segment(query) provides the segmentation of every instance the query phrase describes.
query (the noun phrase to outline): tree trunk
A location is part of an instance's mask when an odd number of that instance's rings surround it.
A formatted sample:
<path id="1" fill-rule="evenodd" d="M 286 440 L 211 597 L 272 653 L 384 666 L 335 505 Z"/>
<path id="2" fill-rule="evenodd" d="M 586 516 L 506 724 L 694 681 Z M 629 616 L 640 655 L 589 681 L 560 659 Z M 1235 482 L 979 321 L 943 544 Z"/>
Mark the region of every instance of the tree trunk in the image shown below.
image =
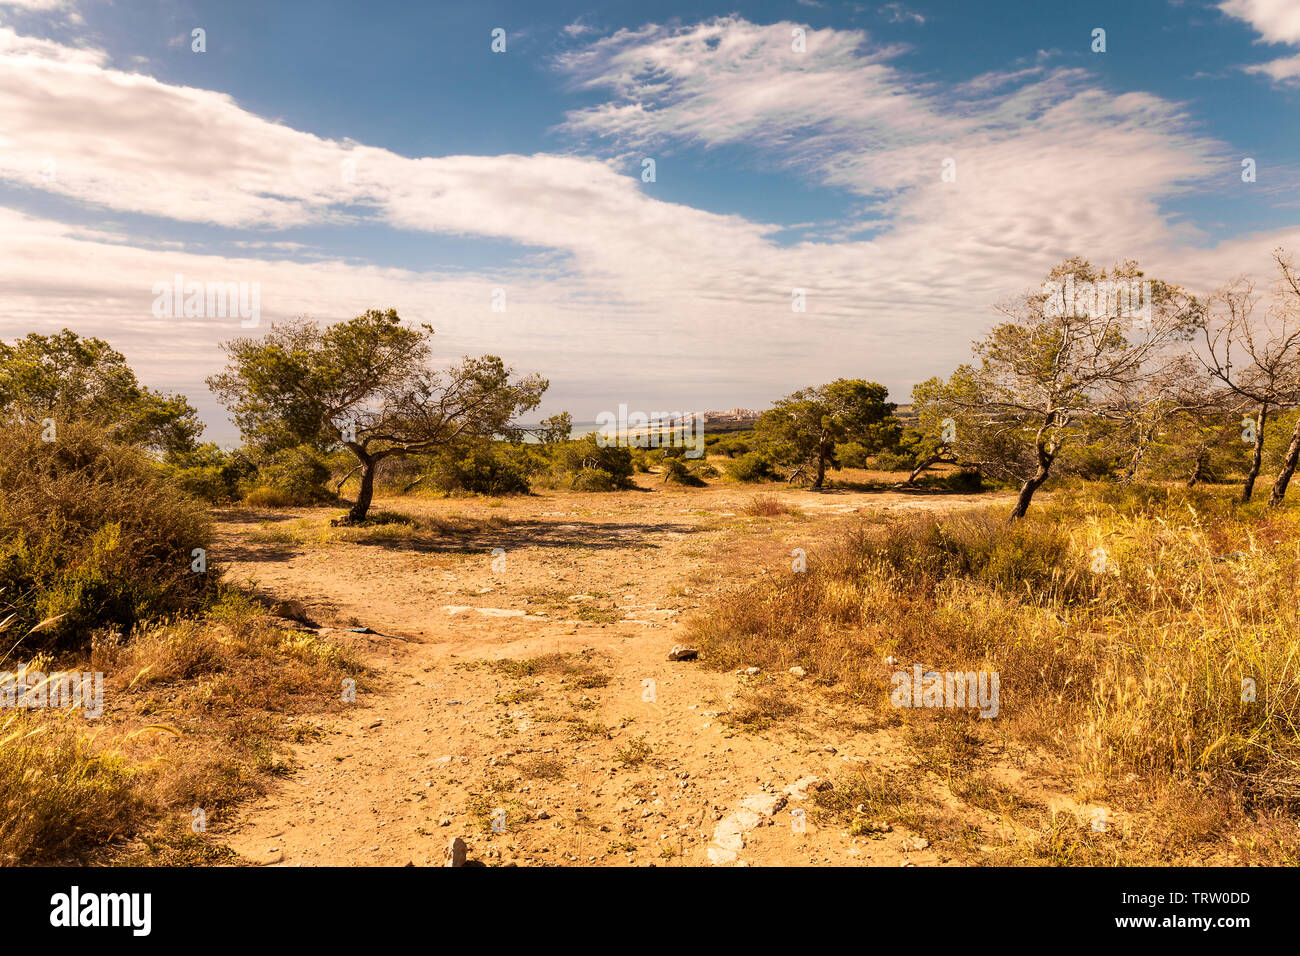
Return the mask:
<path id="1" fill-rule="evenodd" d="M 1146 451 L 1154 436 L 1154 426 L 1139 437 L 1138 443 L 1121 483 L 1125 486 L 1131 485 L 1135 479 Z"/>
<path id="2" fill-rule="evenodd" d="M 355 502 L 349 512 L 348 519 L 349 524 L 356 524 L 364 521 L 372 501 L 373 495 L 373 488 L 376 460 L 367 455 L 360 458 L 362 471 L 359 488 Z"/>
<path id="3" fill-rule="evenodd" d="M 1269 503 L 1270 507 L 1279 507 L 1283 502 L 1289 482 L 1295 470 L 1300 454 L 1300 420 L 1298 420 L 1280 472 L 1275 481 Z"/>
<path id="4" fill-rule="evenodd" d="M 1049 476 L 1054 456 L 1040 443 L 1037 447 L 1038 467 L 1034 475 L 1025 481 L 1020 488 L 1016 504 L 1009 518 L 1013 522 L 1024 517 L 1034 494 Z"/>
<path id="5" fill-rule="evenodd" d="M 822 489 L 824 481 L 826 468 L 826 451 L 820 451 L 818 455 L 816 477 L 810 489 L 818 492 Z"/>
<path id="6" fill-rule="evenodd" d="M 1250 501 L 1253 493 L 1253 487 L 1260 471 L 1262 459 L 1262 451 L 1267 413 L 1267 406 L 1261 406 L 1258 417 L 1252 463 L 1244 484 L 1241 501 L 1245 503 Z"/>
<path id="7" fill-rule="evenodd" d="M 1208 455 L 1208 449 L 1202 449 L 1198 452 L 1193 469 L 1185 487 L 1192 488 L 1202 478 L 1203 474 L 1204 465 Z"/>
<path id="8" fill-rule="evenodd" d="M 913 485 L 920 474 L 935 464 L 942 462 L 956 463 L 953 459 L 940 453 L 928 457 L 919 464 L 910 474 L 904 485 Z"/>

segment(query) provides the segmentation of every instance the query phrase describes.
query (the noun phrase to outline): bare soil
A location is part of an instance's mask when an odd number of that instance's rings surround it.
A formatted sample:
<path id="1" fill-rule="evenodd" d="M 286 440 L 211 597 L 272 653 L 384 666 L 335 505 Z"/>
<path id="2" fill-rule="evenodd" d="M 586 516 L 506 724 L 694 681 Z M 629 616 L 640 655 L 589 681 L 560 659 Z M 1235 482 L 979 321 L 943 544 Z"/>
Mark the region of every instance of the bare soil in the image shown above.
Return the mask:
<path id="1" fill-rule="evenodd" d="M 933 865 L 954 862 L 899 822 L 884 832 L 853 836 L 836 823 L 819 825 L 810 794 L 787 795 L 784 790 L 810 774 L 831 782 L 863 766 L 889 767 L 913 760 L 897 729 L 867 729 L 815 698 L 803 716 L 753 731 L 727 719 L 758 682 L 777 682 L 790 694 L 816 695 L 793 676 L 720 672 L 701 661 L 668 661 L 690 615 L 704 613 L 713 594 L 789 563 L 795 547 L 813 555 L 838 525 L 863 512 L 981 506 L 1001 496 L 837 491 L 819 494 L 778 485 L 757 489 L 797 505 L 800 514 L 757 519 L 743 514 L 754 487 L 667 488 L 649 475 L 640 490 L 611 493 L 548 492 L 503 500 L 405 497 L 377 500 L 374 508 L 445 520 L 461 532 L 384 541 L 301 543 L 275 529 L 327 526 L 338 507 L 269 512 L 220 511 L 220 555 L 230 578 L 302 606 L 303 616 L 353 646 L 378 677 L 344 718 L 321 718 L 322 736 L 295 748 L 296 770 L 218 838 L 253 862 L 271 865 L 441 865 L 449 841 L 464 838 L 471 863 L 533 865 Z M 1052 786 L 1008 765 L 1019 786 L 1065 800 Z M 962 806 L 980 826 L 998 827 L 996 816 Z"/>

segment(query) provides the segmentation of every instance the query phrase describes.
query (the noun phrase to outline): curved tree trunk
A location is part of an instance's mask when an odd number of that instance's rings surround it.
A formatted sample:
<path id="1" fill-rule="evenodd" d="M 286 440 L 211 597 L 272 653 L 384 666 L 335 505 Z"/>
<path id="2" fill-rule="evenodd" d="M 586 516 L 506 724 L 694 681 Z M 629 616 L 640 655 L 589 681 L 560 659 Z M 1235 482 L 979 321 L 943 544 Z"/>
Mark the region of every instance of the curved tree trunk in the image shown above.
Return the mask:
<path id="1" fill-rule="evenodd" d="M 348 523 L 355 524 L 364 521 L 372 501 L 376 459 L 366 456 L 361 458 L 361 467 L 362 471 L 358 493 L 354 503 L 348 514 Z"/>
<path id="2" fill-rule="evenodd" d="M 1267 406 L 1261 406 L 1258 417 L 1252 463 L 1244 484 L 1241 500 L 1244 504 L 1251 500 L 1254 484 L 1260 471 L 1262 459 L 1262 452 L 1267 414 Z"/>
<path id="3" fill-rule="evenodd" d="M 1196 485 L 1203 476 L 1204 467 L 1208 454 L 1208 449 L 1201 449 L 1198 453 L 1193 469 L 1185 486 L 1190 488 Z"/>
<path id="4" fill-rule="evenodd" d="M 1016 503 L 1009 518 L 1013 522 L 1024 517 L 1034 494 L 1048 478 L 1055 455 L 1049 451 L 1040 438 L 1036 448 L 1038 460 L 1038 467 L 1034 475 L 1021 485 Z"/>
<path id="5" fill-rule="evenodd" d="M 942 453 L 938 453 L 928 457 L 919 464 L 910 474 L 904 484 L 909 485 L 914 484 L 919 475 L 932 466 L 939 463 L 948 463 L 957 464 L 956 459 Z"/>
<path id="6" fill-rule="evenodd" d="M 1298 420 L 1291 439 L 1281 470 L 1276 479 L 1272 491 L 1269 503 L 1270 507 L 1279 507 L 1283 502 L 1289 482 L 1295 470 L 1300 454 L 1300 420 Z"/>

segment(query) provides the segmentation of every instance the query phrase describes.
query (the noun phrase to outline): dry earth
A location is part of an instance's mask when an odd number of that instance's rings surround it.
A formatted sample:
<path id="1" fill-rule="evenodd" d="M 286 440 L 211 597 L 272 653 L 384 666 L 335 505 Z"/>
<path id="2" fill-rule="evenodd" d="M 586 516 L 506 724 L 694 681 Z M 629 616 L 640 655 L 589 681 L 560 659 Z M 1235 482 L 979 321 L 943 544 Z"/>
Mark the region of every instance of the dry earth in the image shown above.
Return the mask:
<path id="1" fill-rule="evenodd" d="M 777 723 L 759 732 L 738 731 L 724 719 L 745 689 L 760 681 L 799 682 L 789 675 L 721 673 L 698 661 L 668 661 L 690 615 L 703 612 L 713 594 L 788 562 L 794 547 L 814 553 L 836 525 L 865 510 L 968 507 L 989 502 L 989 496 L 772 490 L 801 509 L 802 515 L 755 519 L 742 513 L 754 490 L 732 486 L 671 490 L 645 479 L 646 489 L 608 494 L 553 492 L 508 500 L 407 498 L 376 501 L 376 508 L 484 523 L 495 517 L 509 525 L 416 542 L 300 544 L 275 531 L 309 520 L 323 528 L 338 509 L 220 513 L 220 556 L 231 578 L 305 607 L 306 616 L 355 648 L 374 673 L 348 718 L 321 720 L 322 736 L 295 750 L 297 770 L 218 836 L 250 861 L 284 865 L 441 865 L 450 840 L 464 838 L 471 864 L 566 865 L 931 865 L 951 862 L 902 825 L 870 838 L 815 823 L 808 778 L 831 781 L 856 765 L 891 766 L 912 759 L 895 729 L 865 730 L 822 702 L 811 717 Z M 1022 786 L 1050 792 L 1042 781 L 1022 781 Z"/>

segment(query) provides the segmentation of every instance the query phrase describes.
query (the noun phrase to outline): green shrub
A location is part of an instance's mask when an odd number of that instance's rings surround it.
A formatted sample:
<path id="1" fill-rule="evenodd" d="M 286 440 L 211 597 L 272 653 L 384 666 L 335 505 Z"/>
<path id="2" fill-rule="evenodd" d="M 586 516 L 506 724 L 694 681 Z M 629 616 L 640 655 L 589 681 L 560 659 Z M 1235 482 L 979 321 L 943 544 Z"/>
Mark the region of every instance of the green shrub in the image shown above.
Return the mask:
<path id="1" fill-rule="evenodd" d="M 933 473 L 921 476 L 916 483 L 919 487 L 958 492 L 976 493 L 986 489 L 987 485 L 981 473 L 976 469 L 962 469 L 942 474 Z"/>
<path id="2" fill-rule="evenodd" d="M 244 487 L 244 499 L 251 504 L 276 507 L 309 505 L 331 500 L 335 497 L 328 485 L 331 474 L 330 468 L 315 451 L 304 446 L 276 452 L 259 461 L 256 474 L 245 480 Z"/>
<path id="3" fill-rule="evenodd" d="M 836 444 L 835 451 L 836 459 L 841 467 L 854 468 L 866 468 L 871 457 L 871 451 L 859 441 Z"/>
<path id="4" fill-rule="evenodd" d="M 428 465 L 433 485 L 444 491 L 489 495 L 528 494 L 533 476 L 545 466 L 545 461 L 540 454 L 527 446 L 499 442 L 445 451 Z"/>
<path id="5" fill-rule="evenodd" d="M 555 451 L 555 466 L 561 473 L 574 475 L 570 486 L 576 490 L 611 490 L 629 488 L 633 486 L 632 476 L 634 472 L 633 451 L 625 446 L 601 446 L 594 435 L 588 435 L 581 439 L 557 445 Z"/>
<path id="6" fill-rule="evenodd" d="M 213 504 L 222 504 L 239 500 L 241 486 L 256 474 L 256 466 L 252 459 L 241 450 L 226 452 L 213 443 L 205 443 L 192 451 L 169 455 L 164 464 L 174 481 L 185 493 Z"/>
<path id="7" fill-rule="evenodd" d="M 760 453 L 756 452 L 748 452 L 733 461 L 726 463 L 725 468 L 727 473 L 732 479 L 742 482 L 763 482 L 775 480 L 779 477 L 769 459 Z"/>
<path id="8" fill-rule="evenodd" d="M 736 458 L 754 450 L 753 442 L 751 433 L 745 433 L 745 436 L 718 436 L 711 442 L 706 438 L 706 444 L 710 453 L 724 455 L 729 458 Z"/>
<path id="9" fill-rule="evenodd" d="M 587 491 L 607 491 L 618 490 L 621 486 L 615 476 L 603 469 L 589 468 L 582 468 L 574 476 L 571 483 L 572 490 Z"/>
<path id="10" fill-rule="evenodd" d="M 916 462 L 913 456 L 891 452 L 883 452 L 875 456 L 869 466 L 857 466 L 861 467 L 871 467 L 876 470 L 888 472 L 903 472 L 910 473 L 916 466 Z"/>
<path id="11" fill-rule="evenodd" d="M 196 573 L 191 569 L 193 548 L 210 549 L 211 530 L 205 507 L 176 488 L 162 468 L 137 449 L 114 444 L 94 427 L 72 423 L 61 426 L 56 441 L 42 442 L 38 428 L 12 427 L 0 432 L 0 599 L 14 616 L 8 634 L 21 634 L 50 617 L 59 619 L 26 640 L 26 648 L 84 642 L 92 629 L 107 625 L 127 633 L 138 621 L 197 607 L 215 591 L 216 572 Z"/>
<path id="12" fill-rule="evenodd" d="M 666 457 L 663 462 L 663 482 L 699 487 L 705 484 L 686 463 L 682 457 Z"/>

